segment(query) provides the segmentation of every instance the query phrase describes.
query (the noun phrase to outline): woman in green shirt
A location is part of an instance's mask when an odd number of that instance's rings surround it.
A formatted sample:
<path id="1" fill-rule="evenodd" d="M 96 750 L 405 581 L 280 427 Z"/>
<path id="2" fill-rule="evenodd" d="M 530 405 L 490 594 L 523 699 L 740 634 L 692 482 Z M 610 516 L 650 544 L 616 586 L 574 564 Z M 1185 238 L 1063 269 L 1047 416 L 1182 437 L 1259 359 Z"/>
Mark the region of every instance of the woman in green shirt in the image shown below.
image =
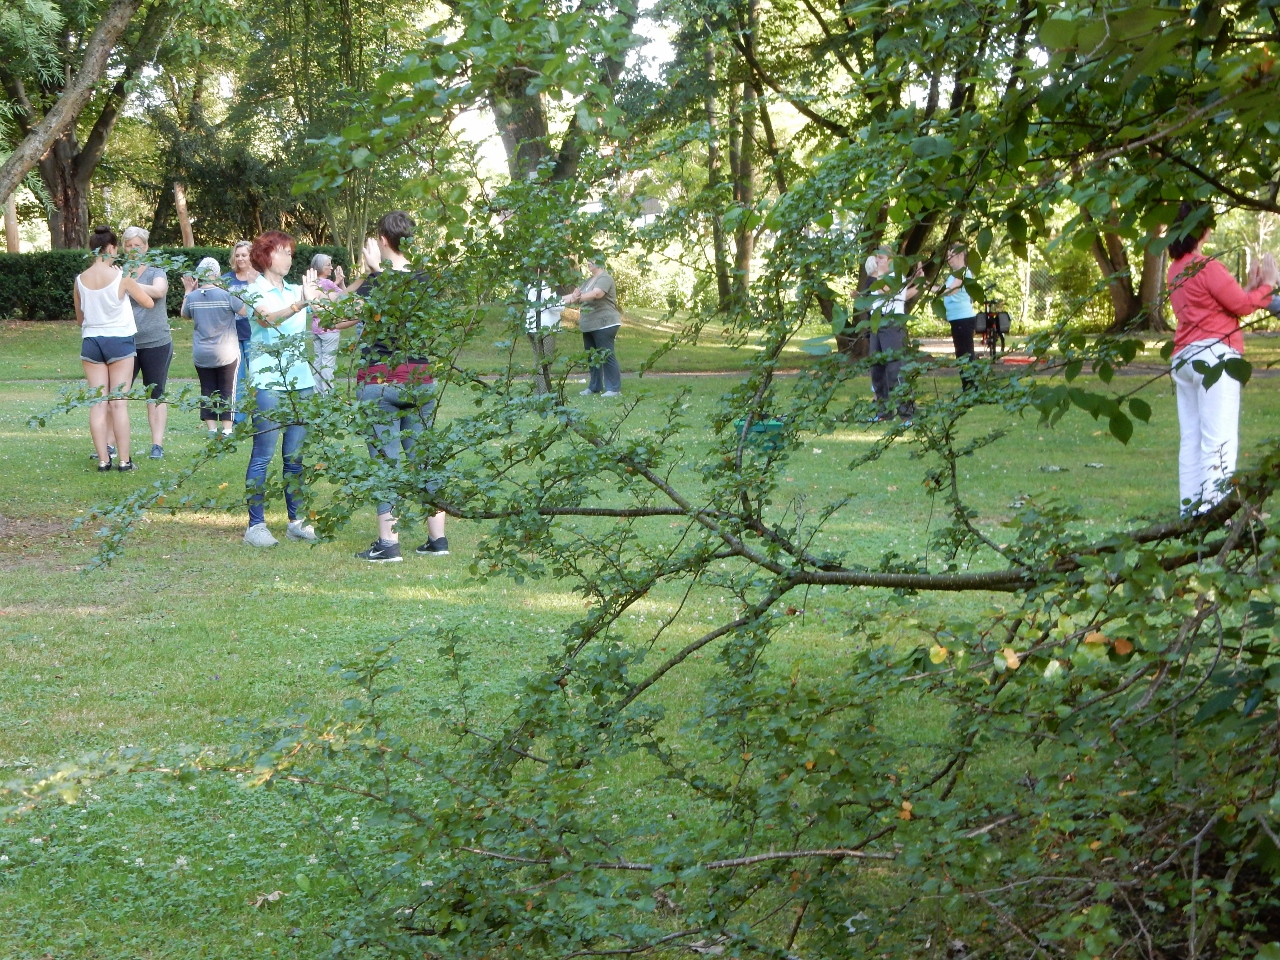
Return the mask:
<path id="1" fill-rule="evenodd" d="M 621 394 L 621 374 L 614 347 L 616 335 L 621 326 L 622 318 L 616 302 L 616 286 L 614 280 L 606 271 L 602 260 L 595 260 L 588 263 L 589 280 L 562 299 L 564 304 L 581 304 L 581 312 L 579 326 L 586 351 L 605 351 L 608 355 L 602 364 L 589 367 L 590 379 L 588 388 L 580 392 L 583 396 L 599 394 L 605 397 L 615 397 Z"/>

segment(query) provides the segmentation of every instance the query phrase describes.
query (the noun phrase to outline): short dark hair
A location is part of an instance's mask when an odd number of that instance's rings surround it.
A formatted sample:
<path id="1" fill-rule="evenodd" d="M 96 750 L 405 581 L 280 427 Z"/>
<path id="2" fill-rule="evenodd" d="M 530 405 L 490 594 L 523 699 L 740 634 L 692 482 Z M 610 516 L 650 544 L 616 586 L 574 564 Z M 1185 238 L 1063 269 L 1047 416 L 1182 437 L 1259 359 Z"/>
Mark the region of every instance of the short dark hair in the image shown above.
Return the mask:
<path id="1" fill-rule="evenodd" d="M 284 232 L 272 230 L 264 232 L 254 240 L 250 248 L 250 260 L 255 269 L 264 272 L 270 267 L 271 257 L 275 250 L 282 247 L 287 247 L 291 255 L 296 248 L 296 240 L 291 236 Z"/>
<path id="2" fill-rule="evenodd" d="M 95 227 L 89 239 L 89 249 L 97 252 L 109 246 L 118 247 L 118 236 L 109 225 L 100 225 Z"/>
<path id="3" fill-rule="evenodd" d="M 1191 253 L 1215 224 L 1215 217 L 1212 208 L 1207 205 L 1195 204 L 1189 201 L 1182 201 L 1170 232 L 1173 239 L 1168 248 L 1170 257 L 1175 260 L 1181 259 Z"/>
<path id="4" fill-rule="evenodd" d="M 404 239 L 412 237 L 416 224 L 409 214 L 402 210 L 393 210 L 383 215 L 377 222 L 376 229 L 378 234 L 386 239 L 391 249 L 397 253 L 402 253 L 401 244 Z"/>

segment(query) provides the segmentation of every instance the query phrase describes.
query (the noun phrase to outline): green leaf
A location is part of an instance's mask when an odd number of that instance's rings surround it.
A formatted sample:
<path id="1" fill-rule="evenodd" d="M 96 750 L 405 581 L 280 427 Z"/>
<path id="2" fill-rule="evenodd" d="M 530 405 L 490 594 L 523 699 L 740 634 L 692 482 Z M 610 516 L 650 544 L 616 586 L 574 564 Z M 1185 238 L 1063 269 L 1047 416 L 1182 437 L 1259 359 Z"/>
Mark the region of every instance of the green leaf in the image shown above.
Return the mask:
<path id="1" fill-rule="evenodd" d="M 1174 341 L 1170 340 L 1162 344 L 1159 353 L 1162 359 L 1167 362 L 1171 359 L 1174 349 Z"/>
<path id="2" fill-rule="evenodd" d="M 820 336 L 799 341 L 800 348 L 805 352 L 815 356 L 823 356 L 828 355 L 833 352 L 829 336 Z"/>
<path id="3" fill-rule="evenodd" d="M 1234 357 L 1226 360 L 1223 365 L 1226 374 L 1243 385 L 1247 383 L 1251 376 L 1252 367 L 1250 363 L 1242 357 Z"/>
<path id="4" fill-rule="evenodd" d="M 501 18 L 494 18 L 489 25 L 489 32 L 493 39 L 497 41 L 504 40 L 511 36 L 511 30 L 509 25 Z"/>
<path id="5" fill-rule="evenodd" d="M 1149 423 L 1152 413 L 1152 409 L 1148 403 L 1140 398 L 1134 397 L 1129 400 L 1128 404 L 1129 412 L 1135 417 L 1145 423 Z"/>
<path id="6" fill-rule="evenodd" d="M 1127 444 L 1133 433 L 1133 424 L 1131 419 L 1122 413 L 1116 413 L 1109 419 L 1109 429 L 1112 435 L 1122 443 Z"/>
<path id="7" fill-rule="evenodd" d="M 993 238 L 992 230 L 988 227 L 983 226 L 979 231 L 977 237 L 976 244 L 979 254 L 985 257 L 989 251 Z"/>
<path id="8" fill-rule="evenodd" d="M 1257 960 L 1280 960 L 1280 942 L 1273 941 L 1260 946 L 1257 953 Z"/>
<path id="9" fill-rule="evenodd" d="M 1127 40 L 1149 33 L 1160 28 L 1166 21 L 1177 13 L 1169 9 L 1135 7 L 1118 14 L 1111 18 L 1112 32 L 1113 36 Z"/>
<path id="10" fill-rule="evenodd" d="M 837 303 L 833 305 L 832 316 L 832 329 L 833 335 L 837 335 L 843 332 L 848 323 L 848 310 L 842 303 Z"/>
<path id="11" fill-rule="evenodd" d="M 308 876 L 304 873 L 298 873 L 295 877 L 295 881 L 298 887 L 302 892 L 306 893 L 310 892 L 311 886 L 311 882 Z"/>
<path id="12" fill-rule="evenodd" d="M 1076 21 L 1053 18 L 1045 21 L 1041 26 L 1039 32 L 1041 43 L 1050 50 L 1063 50 L 1071 48 L 1074 44 L 1080 24 Z"/>
<path id="13" fill-rule="evenodd" d="M 1202 705 L 1193 719 L 1193 724 L 1199 724 L 1231 709 L 1238 695 L 1238 690 L 1233 687 L 1218 692 Z"/>

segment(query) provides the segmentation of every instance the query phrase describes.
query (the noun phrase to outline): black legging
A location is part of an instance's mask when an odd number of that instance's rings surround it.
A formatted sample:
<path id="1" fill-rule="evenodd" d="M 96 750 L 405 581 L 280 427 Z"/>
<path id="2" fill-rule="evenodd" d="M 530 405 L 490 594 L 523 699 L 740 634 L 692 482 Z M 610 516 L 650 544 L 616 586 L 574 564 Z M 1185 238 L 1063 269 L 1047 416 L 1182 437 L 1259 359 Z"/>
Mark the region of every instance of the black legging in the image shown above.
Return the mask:
<path id="1" fill-rule="evenodd" d="M 968 390 L 974 386 L 974 379 L 969 367 L 964 361 L 965 356 L 969 358 L 970 363 L 976 360 L 974 341 L 974 336 L 976 325 L 976 317 L 950 321 L 951 334 L 956 358 L 961 361 L 960 366 L 960 371 L 963 387 Z"/>
<path id="2" fill-rule="evenodd" d="M 148 400 L 163 402 L 167 384 L 167 378 L 173 354 L 173 342 L 155 347 L 137 348 L 137 357 L 134 372 L 134 381 L 141 374 Z"/>
<path id="3" fill-rule="evenodd" d="M 202 421 L 221 420 L 229 423 L 233 418 L 233 403 L 235 395 L 236 373 L 239 365 L 238 360 L 219 367 L 196 367 L 200 383 L 201 395 L 212 403 L 212 407 L 201 406 L 200 417 Z"/>

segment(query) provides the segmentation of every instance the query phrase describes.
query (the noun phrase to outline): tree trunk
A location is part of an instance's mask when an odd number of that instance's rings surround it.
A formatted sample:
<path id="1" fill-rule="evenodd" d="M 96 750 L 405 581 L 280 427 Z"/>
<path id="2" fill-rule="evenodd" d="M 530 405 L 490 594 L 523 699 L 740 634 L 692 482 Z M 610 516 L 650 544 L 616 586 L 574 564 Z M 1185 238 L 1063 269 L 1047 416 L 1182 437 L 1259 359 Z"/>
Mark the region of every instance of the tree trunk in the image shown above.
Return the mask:
<path id="1" fill-rule="evenodd" d="M 0 168 L 0 197 L 11 195 L 26 175 L 55 144 L 69 132 L 73 134 L 78 119 L 88 103 L 105 72 L 113 49 L 140 6 L 142 0 L 115 0 L 102 17 L 86 44 L 81 66 L 39 123 L 23 138 Z"/>
<path id="2" fill-rule="evenodd" d="M 1129 259 L 1122 238 L 1113 233 L 1095 234 L 1091 250 L 1095 260 L 1106 281 L 1114 313 L 1113 330 L 1129 329 L 1138 320 L 1142 309 L 1141 302 L 1134 290 Z"/>
<path id="3" fill-rule="evenodd" d="M 1165 229 L 1164 224 L 1158 224 L 1148 236 L 1144 249 L 1142 273 L 1139 290 L 1145 328 L 1154 332 L 1168 332 L 1169 328 L 1166 322 L 1163 305 L 1164 277 L 1167 265 L 1167 252 L 1155 254 L 1151 251 L 1152 242 L 1163 236 Z"/>
<path id="4" fill-rule="evenodd" d="M 755 90 L 749 83 L 743 83 L 741 96 L 742 112 L 740 140 L 735 175 L 735 200 L 744 213 L 740 221 L 735 238 L 734 282 L 737 294 L 745 300 L 750 283 L 752 258 L 754 245 L 754 233 L 747 214 L 754 206 L 755 196 L 754 171 L 755 136 Z"/>
<path id="5" fill-rule="evenodd" d="M 16 204 L 16 192 L 11 192 L 5 202 L 4 221 L 7 253 L 20 253 L 20 240 L 18 226 Z"/>
<path id="6" fill-rule="evenodd" d="M 165 236 L 166 229 L 174 214 L 174 197 L 172 192 L 160 190 L 149 228 L 149 232 L 154 242 Z"/>
<path id="7" fill-rule="evenodd" d="M 490 96 L 491 108 L 506 152 L 510 177 L 514 181 L 522 180 L 536 172 L 539 166 L 550 154 L 547 142 L 548 128 L 542 95 L 526 93 L 528 78 L 524 72 L 507 70 L 500 73 Z"/>
<path id="8" fill-rule="evenodd" d="M 182 243 L 184 247 L 194 247 L 195 243 L 187 206 L 185 186 L 181 181 L 174 183 L 173 187 L 176 212 L 181 234 Z"/>
<path id="9" fill-rule="evenodd" d="M 707 73 L 707 88 L 704 97 L 704 106 L 708 127 L 708 192 L 715 195 L 721 182 L 719 133 L 716 107 L 715 58 L 714 48 L 709 41 L 704 50 L 704 61 Z M 731 294 L 726 237 L 721 216 L 717 206 L 717 201 L 713 199 L 712 217 L 713 251 L 719 310 L 725 313 L 729 308 Z"/>
<path id="10" fill-rule="evenodd" d="M 50 196 L 51 205 L 48 219 L 51 247 L 55 249 L 77 249 L 86 248 L 89 236 L 87 185 L 78 174 L 76 161 L 81 151 L 73 128 L 57 139 L 49 151 L 38 163 L 40 176 Z"/>

